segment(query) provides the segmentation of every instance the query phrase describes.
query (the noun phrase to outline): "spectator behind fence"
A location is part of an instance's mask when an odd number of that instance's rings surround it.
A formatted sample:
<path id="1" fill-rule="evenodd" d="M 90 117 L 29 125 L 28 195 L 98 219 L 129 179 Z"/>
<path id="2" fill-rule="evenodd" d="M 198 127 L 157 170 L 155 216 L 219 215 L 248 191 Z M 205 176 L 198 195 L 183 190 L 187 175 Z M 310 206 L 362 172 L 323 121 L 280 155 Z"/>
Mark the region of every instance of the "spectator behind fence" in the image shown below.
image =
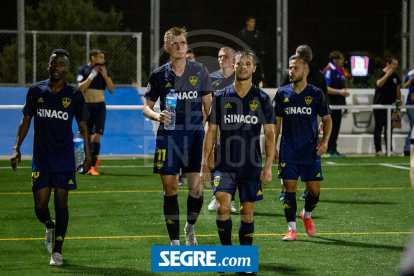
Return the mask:
<path id="1" fill-rule="evenodd" d="M 406 105 L 414 105 L 414 63 L 413 65 L 413 70 L 412 70 L 408 73 L 406 77 L 405 88 L 408 88 L 408 93 L 407 98 Z M 404 155 L 406 156 L 410 156 L 410 133 L 411 135 L 410 131 L 407 136 L 404 148 Z M 408 109 L 407 107 L 407 114 L 409 119 L 410 125 L 410 129 L 412 129 L 414 121 L 414 109 Z"/>
<path id="2" fill-rule="evenodd" d="M 195 55 L 193 50 L 192 48 L 188 48 L 186 55 L 186 58 L 187 60 L 196 61 L 195 59 Z"/>
<path id="3" fill-rule="evenodd" d="M 350 78 L 350 74 L 345 72 L 343 67 L 344 63 L 344 56 L 341 52 L 337 51 L 332 51 L 329 56 L 330 61 L 328 65 L 324 68 L 323 72 L 326 78 L 327 88 L 329 96 L 329 100 L 331 105 L 346 105 L 345 97 L 347 97 L 350 95 L 345 87 L 345 77 Z M 333 109 L 331 114 L 332 120 L 332 131 L 327 150 L 326 157 L 343 157 L 345 156 L 337 151 L 337 141 L 339 133 L 342 117 L 342 110 Z M 343 112 L 347 114 L 347 109 Z"/>
<path id="4" fill-rule="evenodd" d="M 400 87 L 401 81 L 397 73 L 394 72 L 398 65 L 398 60 L 392 57 L 385 57 L 386 66 L 381 70 L 380 70 L 377 76 L 374 99 L 374 104 L 389 105 L 396 103 L 401 106 L 401 96 Z M 373 113 L 374 113 L 375 124 L 374 135 L 374 139 L 376 155 L 377 157 L 384 156 L 381 146 L 381 136 L 382 130 L 384 127 L 384 139 L 387 144 L 387 126 L 389 118 L 387 118 L 387 109 L 374 109 Z M 391 156 L 395 156 L 392 146 L 392 133 L 393 129 L 391 126 L 391 131 L 390 144 Z"/>
<path id="5" fill-rule="evenodd" d="M 246 18 L 246 26 L 239 32 L 238 37 L 240 39 L 250 47 L 256 57 L 255 62 L 257 66 L 257 71 L 253 75 L 253 84 L 262 88 L 264 84 L 263 85 L 264 76 L 265 78 L 263 62 L 265 53 L 264 46 L 264 39 L 263 34 L 260 30 L 256 28 L 256 19 L 253 15 Z M 241 49 L 245 48 L 242 44 L 240 48 Z"/>
<path id="6" fill-rule="evenodd" d="M 103 136 L 106 117 L 106 109 L 104 92 L 106 87 L 111 94 L 114 92 L 114 86 L 109 74 L 108 73 L 105 64 L 105 55 L 102 50 L 94 49 L 90 52 L 90 59 L 89 63 L 78 68 L 77 81 L 78 87 L 84 94 L 90 116 L 87 123 L 88 123 L 89 134 L 92 135 L 91 140 L 91 145 L 92 167 L 87 173 L 94 176 L 99 175 L 98 168 L 100 161 L 98 157 L 100 150 L 100 137 Z"/>

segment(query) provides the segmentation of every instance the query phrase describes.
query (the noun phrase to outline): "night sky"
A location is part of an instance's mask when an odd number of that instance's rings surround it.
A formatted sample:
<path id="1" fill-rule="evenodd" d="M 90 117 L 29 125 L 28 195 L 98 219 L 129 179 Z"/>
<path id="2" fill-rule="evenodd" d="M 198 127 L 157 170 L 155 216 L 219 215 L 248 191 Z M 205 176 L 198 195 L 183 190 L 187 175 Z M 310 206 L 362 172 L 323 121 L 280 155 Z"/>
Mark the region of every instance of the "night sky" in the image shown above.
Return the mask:
<path id="1" fill-rule="evenodd" d="M 351 52 L 360 51 L 372 56 L 375 66 L 380 66 L 379 58 L 388 52 L 400 59 L 401 43 L 401 19 L 402 1 L 376 0 L 350 0 L 346 1 L 296 0 L 289 1 L 288 38 L 288 55 L 294 54 L 295 48 L 301 44 L 308 44 L 312 48 L 314 55 L 314 65 L 320 69 L 327 65 L 330 51 L 337 50 L 343 52 L 348 60 Z M 206 29 L 217 30 L 227 33 L 229 37 L 223 37 L 216 35 L 197 35 L 189 37 L 189 44 L 198 43 L 194 50 L 199 60 L 205 62 L 211 72 L 218 69 L 216 58 L 218 49 L 210 42 L 237 47 L 230 36 L 236 36 L 245 24 L 245 16 L 252 15 L 257 16 L 257 27 L 264 32 L 266 49 L 265 63 L 266 81 L 270 86 L 274 86 L 275 81 L 276 47 L 276 1 L 191 1 L 176 0 L 174 1 L 161 1 L 160 28 L 160 43 L 163 42 L 163 33 L 172 26 L 184 26 L 190 31 Z M 150 1 L 137 1 L 127 0 L 117 1 L 101 0 L 94 3 L 100 11 L 108 11 L 112 6 L 118 11 L 123 11 L 123 26 L 125 31 L 143 32 L 143 42 L 144 67 L 148 72 L 149 62 L 150 28 Z M 7 30 L 17 29 L 17 1 L 3 1 L 0 11 L 0 29 Z M 39 1 L 31 0 L 26 0 L 24 4 L 36 6 Z M 167 62 L 168 57 L 165 53 L 161 58 L 160 64 Z M 93 25 L 87 30 L 94 31 Z"/>

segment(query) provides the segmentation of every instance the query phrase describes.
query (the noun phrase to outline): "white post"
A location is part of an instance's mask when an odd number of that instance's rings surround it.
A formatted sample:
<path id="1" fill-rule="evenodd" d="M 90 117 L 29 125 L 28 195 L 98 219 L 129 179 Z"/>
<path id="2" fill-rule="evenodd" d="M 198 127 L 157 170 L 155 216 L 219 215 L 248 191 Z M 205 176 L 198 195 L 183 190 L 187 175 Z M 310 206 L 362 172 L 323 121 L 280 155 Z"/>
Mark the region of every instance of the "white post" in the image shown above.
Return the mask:
<path id="1" fill-rule="evenodd" d="M 136 36 L 137 40 L 137 87 L 142 87 L 142 33 L 138 33 Z"/>
<path id="2" fill-rule="evenodd" d="M 386 156 L 391 156 L 391 132 L 392 124 L 391 115 L 391 111 L 392 107 L 388 107 L 387 110 L 387 133 L 385 133 L 386 137 L 387 137 L 386 146 Z"/>
<path id="3" fill-rule="evenodd" d="M 282 70 L 288 68 L 288 2 L 287 0 L 283 0 L 283 45 L 283 53 L 282 66 Z"/>
<path id="4" fill-rule="evenodd" d="M 25 32 L 24 34 L 25 26 L 25 19 L 24 4 L 24 0 L 18 0 L 18 81 L 20 86 L 24 86 L 26 82 L 25 77 Z"/>
<path id="5" fill-rule="evenodd" d="M 276 60 L 277 68 L 276 77 L 277 81 L 276 83 L 276 87 L 280 87 L 282 79 L 283 70 L 282 65 L 282 44 L 281 46 L 282 38 L 282 19 L 283 15 L 282 10 L 282 0 L 277 0 L 277 8 L 276 6 L 277 12 L 277 30 L 276 51 Z"/>

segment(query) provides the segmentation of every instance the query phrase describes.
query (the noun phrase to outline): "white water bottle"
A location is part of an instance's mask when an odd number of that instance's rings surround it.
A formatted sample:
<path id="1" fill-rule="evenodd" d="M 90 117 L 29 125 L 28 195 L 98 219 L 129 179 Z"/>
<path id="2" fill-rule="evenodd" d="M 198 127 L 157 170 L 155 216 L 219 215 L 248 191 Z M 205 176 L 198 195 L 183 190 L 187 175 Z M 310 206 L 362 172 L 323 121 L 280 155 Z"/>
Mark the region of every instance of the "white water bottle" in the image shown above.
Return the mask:
<path id="1" fill-rule="evenodd" d="M 85 159 L 84 144 L 84 140 L 81 134 L 80 133 L 78 130 L 73 138 L 74 146 L 74 151 L 76 168 L 78 168 L 78 166 L 82 164 L 82 163 Z M 81 172 L 84 170 L 81 168 L 80 167 L 79 172 Z"/>
<path id="2" fill-rule="evenodd" d="M 167 124 L 167 123 L 164 124 L 164 128 L 167 130 L 173 130 L 175 129 L 176 113 L 175 108 L 176 110 L 177 100 L 177 96 L 174 89 L 171 89 L 169 93 L 166 97 L 166 110 L 171 114 L 169 114 L 171 117 L 171 122 Z"/>

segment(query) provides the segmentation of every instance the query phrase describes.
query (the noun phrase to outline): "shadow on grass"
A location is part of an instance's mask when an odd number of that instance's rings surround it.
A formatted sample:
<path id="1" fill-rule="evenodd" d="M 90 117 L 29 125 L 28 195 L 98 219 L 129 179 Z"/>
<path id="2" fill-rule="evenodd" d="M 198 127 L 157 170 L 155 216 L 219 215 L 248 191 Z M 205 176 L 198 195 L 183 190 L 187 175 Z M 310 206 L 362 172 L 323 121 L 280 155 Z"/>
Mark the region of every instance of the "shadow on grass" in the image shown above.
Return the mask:
<path id="1" fill-rule="evenodd" d="M 274 213 L 258 212 L 255 211 L 254 214 L 254 216 L 261 216 L 278 217 L 285 217 L 285 214 L 283 213 Z M 322 217 L 316 216 L 312 216 L 312 219 L 325 219 Z M 298 211 L 296 217 L 297 219 L 301 219 L 301 218 Z M 281 209 L 280 207 L 280 211 L 283 211 L 282 207 Z"/>
<path id="2" fill-rule="evenodd" d="M 148 177 L 148 174 L 142 174 L 144 175 L 138 174 L 121 174 L 107 173 L 101 172 L 100 175 L 108 176 L 123 177 Z"/>
<path id="3" fill-rule="evenodd" d="M 57 267 L 58 271 L 55 272 L 61 274 L 85 275 L 114 275 L 118 276 L 135 275 L 162 275 L 158 273 L 154 273 L 150 271 L 144 271 L 136 269 L 130 268 L 121 268 L 123 267 L 115 268 L 102 267 L 86 266 L 66 264 L 61 267 Z"/>
<path id="4" fill-rule="evenodd" d="M 258 273 L 260 276 L 260 272 L 272 272 L 272 275 L 304 275 L 308 276 L 312 274 L 308 267 L 307 269 L 300 267 L 290 266 L 285 264 L 271 263 L 264 263 L 266 264 L 259 263 L 259 273 Z"/>
<path id="5" fill-rule="evenodd" d="M 368 248 L 373 248 L 384 249 L 394 251 L 401 252 L 404 250 L 404 246 L 396 246 L 381 244 L 375 244 L 359 242 L 345 241 L 337 239 L 328 238 L 319 236 L 315 236 L 314 239 L 319 239 L 317 240 L 298 240 L 298 242 L 308 242 L 322 244 L 330 245 L 347 246 L 355 247 Z"/>
<path id="6" fill-rule="evenodd" d="M 348 204 L 352 204 L 371 205 L 396 205 L 397 203 L 392 202 L 374 201 L 366 201 L 346 200 L 319 200 L 319 202 L 329 203 Z"/>

